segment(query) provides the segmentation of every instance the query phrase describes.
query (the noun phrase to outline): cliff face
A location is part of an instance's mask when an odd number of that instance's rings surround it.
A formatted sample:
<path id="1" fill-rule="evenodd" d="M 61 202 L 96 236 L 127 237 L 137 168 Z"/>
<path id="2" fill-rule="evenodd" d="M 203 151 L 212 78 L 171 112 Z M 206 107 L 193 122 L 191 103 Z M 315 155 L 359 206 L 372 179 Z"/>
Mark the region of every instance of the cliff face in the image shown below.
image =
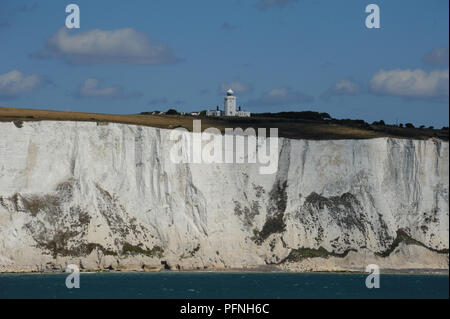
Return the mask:
<path id="1" fill-rule="evenodd" d="M 0 271 L 35 271 L 75 263 L 86 269 L 106 268 L 137 269 L 160 266 L 162 260 L 175 269 L 211 269 L 254 267 L 274 264 L 283 269 L 304 270 L 333 270 L 363 268 L 371 262 L 389 268 L 448 268 L 449 212 L 449 147 L 447 142 L 391 139 L 316 141 L 280 139 L 278 169 L 274 175 L 261 175 L 255 164 L 174 164 L 169 155 L 174 142 L 169 139 L 169 130 L 118 124 L 98 125 L 94 123 L 68 122 L 27 122 L 20 128 L 11 123 L 0 123 Z"/>

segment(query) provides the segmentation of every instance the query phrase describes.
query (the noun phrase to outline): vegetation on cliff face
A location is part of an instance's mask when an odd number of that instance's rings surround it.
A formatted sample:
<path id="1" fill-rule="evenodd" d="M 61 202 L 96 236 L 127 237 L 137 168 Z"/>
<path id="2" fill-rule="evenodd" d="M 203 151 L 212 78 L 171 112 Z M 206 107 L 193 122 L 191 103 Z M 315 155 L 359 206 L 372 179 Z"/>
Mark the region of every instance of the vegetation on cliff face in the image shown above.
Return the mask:
<path id="1" fill-rule="evenodd" d="M 376 255 L 383 257 L 387 257 L 402 243 L 406 244 L 407 245 L 415 245 L 420 246 L 435 252 L 438 253 L 444 254 L 448 254 L 450 250 L 446 249 L 438 250 L 427 246 L 421 242 L 417 240 L 416 240 L 409 235 L 408 235 L 407 231 L 403 229 L 399 229 L 398 231 L 397 229 L 397 235 L 396 237 L 390 246 L 384 251 L 380 252 L 376 252 Z"/>
<path id="2" fill-rule="evenodd" d="M 347 256 L 350 251 L 358 251 L 354 249 L 348 249 L 342 253 L 330 252 L 321 246 L 317 249 L 313 248 L 304 248 L 292 249 L 287 257 L 281 261 L 281 263 L 288 262 L 299 262 L 305 259 L 310 258 L 322 258 L 337 257 L 342 258 Z M 376 252 L 375 254 L 381 257 L 387 257 L 402 243 L 409 245 L 415 245 L 423 247 L 437 253 L 446 254 L 450 253 L 448 249 L 437 250 L 427 246 L 411 237 L 407 233 L 404 229 L 399 229 L 397 232 L 397 236 L 393 242 L 387 250 L 380 252 Z"/>
<path id="3" fill-rule="evenodd" d="M 310 248 L 304 248 L 292 249 L 288 256 L 283 260 L 282 259 L 281 263 L 288 262 L 298 262 L 308 258 L 321 258 L 338 257 L 342 258 L 348 255 L 349 251 L 357 251 L 353 249 L 347 250 L 342 253 L 329 252 L 324 247 L 319 247 L 318 249 Z"/>
<path id="4" fill-rule="evenodd" d="M 249 207 L 242 207 L 241 203 L 237 201 L 235 201 L 235 206 L 234 211 L 237 216 L 240 217 L 243 223 L 247 228 L 252 226 L 253 224 L 254 218 L 260 213 L 259 211 L 260 207 L 259 202 L 255 201 L 253 201 L 251 206 Z"/>
<path id="5" fill-rule="evenodd" d="M 134 255 L 144 255 L 149 257 L 153 257 L 162 258 L 164 251 L 164 249 L 158 246 L 154 246 L 152 249 L 143 249 L 141 246 L 129 244 L 130 243 L 124 243 L 122 250 L 122 254 L 125 255 L 129 254 Z"/>
<path id="6" fill-rule="evenodd" d="M 200 244 L 199 244 L 191 250 L 189 252 L 190 257 L 194 257 L 196 253 L 200 250 Z"/>
<path id="7" fill-rule="evenodd" d="M 316 214 L 325 209 L 329 212 L 336 221 L 337 225 L 343 228 L 348 229 L 356 228 L 364 234 L 366 230 L 367 221 L 363 213 L 363 209 L 361 204 L 353 194 L 347 192 L 339 196 L 325 197 L 314 192 L 306 197 L 304 204 L 304 208 L 312 215 Z"/>
<path id="8" fill-rule="evenodd" d="M 186 252 L 185 252 L 180 256 L 178 257 L 181 259 L 191 258 L 195 257 L 198 252 L 199 252 L 201 246 L 202 245 L 198 244 L 193 248 L 191 249 Z M 216 254 L 219 255 L 219 253 L 220 252 L 216 251 Z"/>
<path id="9" fill-rule="evenodd" d="M 286 209 L 287 201 L 287 194 L 286 190 L 287 186 L 287 181 L 281 182 L 279 181 L 275 183 L 273 188 L 269 194 L 270 205 L 268 209 L 268 216 L 265 223 L 260 231 L 254 229 L 254 235 L 253 239 L 259 246 L 272 234 L 285 232 L 286 226 L 284 219 L 284 213 Z"/>
<path id="10" fill-rule="evenodd" d="M 46 242 L 45 241 L 36 243 L 38 247 L 49 251 L 54 258 L 59 257 L 68 257 L 66 256 L 75 257 L 81 257 L 90 255 L 92 251 L 96 250 L 106 256 L 117 256 L 118 254 L 114 251 L 110 249 L 106 248 L 101 245 L 97 243 L 82 243 L 77 246 L 69 247 L 69 240 L 76 234 L 73 232 L 58 232 L 52 239 Z"/>
<path id="11" fill-rule="evenodd" d="M 70 179 L 57 185 L 54 193 L 42 195 L 24 194 L 17 193 L 7 198 L 0 197 L 0 205 L 12 213 L 22 212 L 30 215 L 31 219 L 25 223 L 24 227 L 36 243 L 36 247 L 45 251 L 54 258 L 61 257 L 81 257 L 90 255 L 94 250 L 108 256 L 142 255 L 161 258 L 164 251 L 161 247 L 156 245 L 151 249 L 145 249 L 138 245 L 131 245 L 127 240 L 139 241 L 137 235 L 147 239 L 147 231 L 134 218 L 130 218 L 122 205 L 118 202 L 117 198 L 97 184 L 96 188 L 98 192 L 98 208 L 112 234 L 116 237 L 113 245 L 106 247 L 98 243 L 88 242 L 85 238 L 88 232 L 88 228 L 91 222 L 91 216 L 79 205 L 70 205 L 74 195 L 75 188 L 79 188 L 79 182 L 74 179 Z"/>

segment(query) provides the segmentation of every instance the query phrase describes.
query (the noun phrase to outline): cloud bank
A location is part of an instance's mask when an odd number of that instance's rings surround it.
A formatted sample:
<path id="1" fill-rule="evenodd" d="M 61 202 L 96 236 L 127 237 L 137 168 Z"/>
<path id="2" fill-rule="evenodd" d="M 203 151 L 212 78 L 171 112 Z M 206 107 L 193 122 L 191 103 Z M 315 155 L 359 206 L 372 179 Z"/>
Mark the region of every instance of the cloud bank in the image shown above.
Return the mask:
<path id="1" fill-rule="evenodd" d="M 360 93 L 360 84 L 357 82 L 350 80 L 342 79 L 344 80 L 340 80 L 333 84 L 333 86 L 325 92 L 322 96 L 325 100 L 327 100 L 334 96 L 352 95 L 356 95 Z"/>
<path id="2" fill-rule="evenodd" d="M 223 83 L 219 86 L 217 94 L 221 95 L 225 94 L 226 91 L 231 88 L 236 94 L 243 95 L 247 94 L 253 91 L 253 86 L 250 84 L 238 81 L 230 81 L 232 82 Z"/>
<path id="3" fill-rule="evenodd" d="M 135 92 L 125 93 L 122 87 L 118 86 L 108 87 L 101 87 L 99 80 L 94 78 L 89 78 L 83 82 L 77 91 L 74 95 L 77 97 L 100 98 L 116 98 L 121 99 L 141 97 L 139 96 L 143 95 L 139 92 Z"/>
<path id="4" fill-rule="evenodd" d="M 71 64 L 120 64 L 155 65 L 173 63 L 180 61 L 166 45 L 159 45 L 155 43 L 144 33 L 139 32 L 131 28 L 125 28 L 111 31 L 95 29 L 90 31 L 73 34 L 69 33 L 65 28 L 61 28 L 58 32 L 48 39 L 43 48 L 38 52 L 32 55 L 32 57 L 45 58 L 54 58 L 61 59 Z"/>
<path id="5" fill-rule="evenodd" d="M 19 97 L 20 95 L 32 92 L 40 88 L 44 85 L 46 81 L 40 75 L 34 74 L 27 75 L 17 70 L 13 70 L 7 73 L 0 74 L 0 98 L 10 99 Z"/>
<path id="6" fill-rule="evenodd" d="M 449 70 L 436 70 L 428 73 L 420 69 L 410 70 L 395 69 L 393 70 L 381 70 L 374 75 L 370 81 L 369 86 L 369 90 L 372 94 L 402 97 L 407 98 L 419 98 L 443 100 L 448 100 L 449 94 Z"/>

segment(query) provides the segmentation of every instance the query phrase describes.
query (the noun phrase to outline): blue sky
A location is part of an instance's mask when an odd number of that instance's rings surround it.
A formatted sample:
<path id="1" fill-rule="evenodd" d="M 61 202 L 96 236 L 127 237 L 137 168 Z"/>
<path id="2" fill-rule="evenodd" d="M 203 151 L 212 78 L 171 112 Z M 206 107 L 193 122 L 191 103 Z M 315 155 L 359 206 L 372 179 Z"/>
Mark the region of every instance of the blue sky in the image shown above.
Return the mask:
<path id="1" fill-rule="evenodd" d="M 333 117 L 363 119 L 369 122 L 382 119 L 389 123 L 409 123 L 448 127 L 449 113 L 448 69 L 449 5 L 448 0 L 369 0 L 322 1 L 318 0 L 196 0 L 192 1 L 152 0 L 115 1 L 111 0 L 75 0 L 81 11 L 81 29 L 65 30 L 65 6 L 72 2 L 57 0 L 39 1 L 1 0 L 0 5 L 0 106 L 108 113 L 132 113 L 174 107 L 180 111 L 191 111 L 212 108 L 223 103 L 223 91 L 230 86 L 237 92 L 238 103 L 251 112 L 269 112 L 313 110 L 330 113 Z M 381 9 L 381 29 L 366 29 L 365 6 L 375 2 Z"/>

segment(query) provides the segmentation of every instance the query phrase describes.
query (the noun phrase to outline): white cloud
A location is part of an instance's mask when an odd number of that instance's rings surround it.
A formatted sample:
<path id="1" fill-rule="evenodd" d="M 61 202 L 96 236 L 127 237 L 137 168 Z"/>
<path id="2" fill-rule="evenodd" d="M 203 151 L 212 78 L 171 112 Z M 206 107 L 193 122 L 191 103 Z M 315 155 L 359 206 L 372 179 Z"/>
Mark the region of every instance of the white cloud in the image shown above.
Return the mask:
<path id="1" fill-rule="evenodd" d="M 62 59 L 72 64 L 159 64 L 174 63 L 180 60 L 174 56 L 171 50 L 164 45 L 157 45 L 144 33 L 139 32 L 131 28 L 125 28 L 111 31 L 98 29 L 74 34 L 70 34 L 65 28 L 61 28 L 58 32 L 48 39 L 43 49 L 31 56 L 45 58 L 57 58 Z"/>
<path id="2" fill-rule="evenodd" d="M 34 74 L 26 75 L 17 70 L 13 70 L 7 73 L 0 74 L 0 98 L 15 98 L 21 95 L 34 91 L 38 89 L 44 85 L 45 81 L 40 75 Z"/>
<path id="3" fill-rule="evenodd" d="M 374 75 L 370 81 L 369 85 L 369 89 L 371 93 L 379 95 L 386 95 L 403 97 L 408 98 L 426 98 L 444 100 L 448 100 L 449 94 L 449 70 L 436 70 L 428 73 L 420 69 L 413 70 L 405 69 L 407 70 L 396 69 L 394 70 L 381 70 Z"/>
<path id="4" fill-rule="evenodd" d="M 360 93 L 360 84 L 357 82 L 350 80 L 342 79 L 344 80 L 340 80 L 333 84 L 334 85 L 321 96 L 326 100 L 333 96 L 350 95 L 356 95 Z"/>
<path id="5" fill-rule="evenodd" d="M 99 79 L 92 78 L 88 78 L 90 79 L 85 80 L 78 90 L 75 94 L 75 96 L 80 97 L 103 98 L 131 98 L 140 97 L 142 93 L 138 92 L 124 93 L 123 88 L 119 86 L 107 87 L 101 87 Z"/>
<path id="6" fill-rule="evenodd" d="M 337 94 L 343 94 L 354 95 L 359 93 L 360 86 L 359 83 L 348 80 L 341 80 L 337 82 L 336 82 L 333 87 L 333 91 Z"/>
<path id="7" fill-rule="evenodd" d="M 261 96 L 259 99 L 250 101 L 248 103 L 249 105 L 260 106 L 297 106 L 301 104 L 308 103 L 315 101 L 313 97 L 287 87 L 283 87 L 281 88 L 275 88 L 270 90 Z"/>
<path id="8" fill-rule="evenodd" d="M 445 65 L 449 65 L 449 48 L 447 47 L 443 47 L 441 48 L 435 49 L 428 53 L 423 57 L 423 61 L 427 64 L 436 66 Z"/>
<path id="9" fill-rule="evenodd" d="M 240 95 L 244 95 L 253 91 L 253 86 L 250 84 L 238 81 L 232 81 L 227 83 L 223 83 L 219 86 L 218 93 L 219 94 L 224 94 L 227 90 L 231 88 L 235 93 Z"/>

